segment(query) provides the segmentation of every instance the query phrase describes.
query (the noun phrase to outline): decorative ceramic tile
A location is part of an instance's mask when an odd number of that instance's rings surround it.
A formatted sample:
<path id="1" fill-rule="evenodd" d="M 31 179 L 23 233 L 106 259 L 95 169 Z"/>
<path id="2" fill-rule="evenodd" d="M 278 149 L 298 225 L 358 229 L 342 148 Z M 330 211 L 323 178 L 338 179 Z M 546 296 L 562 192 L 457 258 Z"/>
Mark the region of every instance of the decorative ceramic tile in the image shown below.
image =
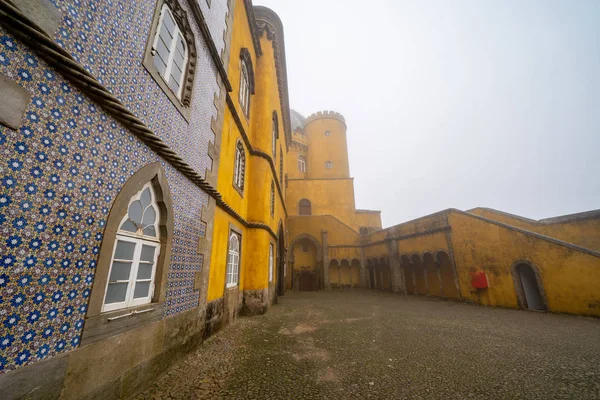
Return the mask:
<path id="1" fill-rule="evenodd" d="M 32 94 L 21 129 L 12 130 L 0 125 L 0 335 L 0 371 L 5 372 L 78 346 L 103 235 L 103 229 L 114 199 L 127 179 L 146 164 L 159 161 L 164 165 L 173 197 L 174 239 L 168 276 L 165 315 L 174 314 L 198 305 L 199 292 L 194 289 L 194 273 L 202 268 L 202 257 L 196 254 L 198 239 L 205 234 L 200 212 L 208 196 L 158 156 L 16 39 L 0 27 L 0 73 L 8 76 Z M 218 89 L 214 71 L 200 35 L 196 39 L 199 51 L 191 124 L 185 121 L 141 64 L 154 5 L 153 1 L 110 1 L 52 0 L 65 17 L 57 32 L 57 40 L 190 164 L 202 174 L 211 161 L 207 154 L 207 143 L 214 140 L 209 121 L 216 114 L 212 100 Z"/>

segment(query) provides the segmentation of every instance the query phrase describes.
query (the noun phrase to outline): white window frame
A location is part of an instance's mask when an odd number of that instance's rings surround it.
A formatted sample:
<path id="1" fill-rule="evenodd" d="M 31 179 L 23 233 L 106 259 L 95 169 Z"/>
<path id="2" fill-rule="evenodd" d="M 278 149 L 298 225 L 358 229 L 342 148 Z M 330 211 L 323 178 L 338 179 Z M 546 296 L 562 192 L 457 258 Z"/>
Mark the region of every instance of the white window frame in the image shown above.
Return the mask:
<path id="1" fill-rule="evenodd" d="M 111 260 L 111 265 L 108 272 L 107 281 L 104 293 L 102 312 L 112 311 L 136 306 L 151 303 L 155 290 L 155 278 L 160 250 L 159 228 L 160 210 L 156 202 L 156 196 L 152 186 L 151 182 L 147 182 L 138 193 L 131 198 L 128 204 L 126 213 L 119 225 L 119 228 L 127 220 L 128 216 L 129 207 L 134 201 L 139 200 L 144 190 L 148 188 L 151 192 L 152 200 L 151 204 L 154 208 L 156 212 L 156 217 L 153 226 L 158 237 L 143 236 L 143 232 L 133 233 L 119 229 L 116 234 Z M 124 302 L 105 304 L 109 285 L 111 284 L 110 278 L 114 262 L 131 262 L 131 266 L 128 279 L 116 281 L 111 283 L 127 283 L 127 288 Z M 153 247 L 155 248 L 152 271 L 150 279 L 136 280 L 140 264 L 144 262 L 140 260 L 142 249 L 144 245 Z M 115 254 L 119 241 L 125 242 L 134 243 L 135 247 L 133 253 L 132 260 L 127 260 L 115 259 Z M 138 282 L 150 282 L 150 286 L 148 296 L 140 298 L 134 299 L 135 287 Z"/>
<path id="2" fill-rule="evenodd" d="M 229 288 L 237 287 L 239 282 L 239 272 L 241 249 L 241 236 L 235 232 L 231 231 L 229 236 L 228 243 L 228 251 L 226 271 L 226 287 Z M 234 236 L 237 241 L 238 245 L 237 250 L 232 247 L 232 240 Z"/>
<path id="3" fill-rule="evenodd" d="M 174 23 L 174 36 L 168 48 L 169 54 L 168 59 L 165 64 L 166 66 L 164 73 L 164 75 L 158 71 L 158 73 L 165 82 L 169 88 L 176 96 L 180 101 L 183 91 L 184 84 L 187 68 L 188 70 L 189 51 L 187 43 L 179 26 L 170 9 L 167 4 L 163 4 L 160 15 L 152 47 L 152 56 L 157 57 L 157 46 L 165 14 L 168 12 Z M 171 87 L 169 81 L 174 63 L 174 57 L 179 36 L 181 37 L 184 45 L 184 51 L 183 68 L 179 83 L 179 89 L 176 94 Z"/>
<path id="4" fill-rule="evenodd" d="M 298 160 L 298 168 L 300 172 L 305 173 L 306 171 L 306 161 L 304 157 L 305 156 L 299 155 Z"/>
<path id="5" fill-rule="evenodd" d="M 249 110 L 250 92 L 250 88 L 249 75 L 248 68 L 245 61 L 241 59 L 240 74 L 240 86 L 239 101 L 243 111 L 246 117 L 249 118 Z"/>
<path id="6" fill-rule="evenodd" d="M 273 280 L 274 259 L 274 245 L 271 243 L 270 242 L 269 249 L 269 282 L 272 282 Z"/>
<path id="7" fill-rule="evenodd" d="M 239 143 L 236 143 L 234 162 L 234 183 L 238 188 L 243 190 L 244 186 L 245 162 L 245 153 L 242 144 L 240 147 Z"/>

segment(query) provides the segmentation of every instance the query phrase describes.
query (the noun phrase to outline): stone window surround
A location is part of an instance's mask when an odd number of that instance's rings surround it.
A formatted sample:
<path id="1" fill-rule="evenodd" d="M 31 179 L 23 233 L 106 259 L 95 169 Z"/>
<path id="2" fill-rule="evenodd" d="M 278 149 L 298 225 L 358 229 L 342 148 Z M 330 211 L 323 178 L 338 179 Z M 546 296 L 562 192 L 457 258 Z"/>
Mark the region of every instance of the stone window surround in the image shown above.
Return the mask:
<path id="1" fill-rule="evenodd" d="M 104 229 L 102 241 L 83 330 L 81 345 L 85 345 L 138 327 L 146 323 L 155 321 L 163 317 L 163 310 L 166 294 L 166 287 L 174 228 L 172 200 L 164 169 L 158 161 L 143 167 L 130 177 L 114 200 Z M 161 250 L 158 258 L 155 275 L 155 290 L 152 302 L 128 308 L 105 312 L 101 312 L 117 232 L 127 209 L 130 198 L 140 191 L 145 184 L 152 181 L 157 203 L 160 210 L 159 226 Z M 139 311 L 150 310 L 145 312 Z"/>
<path id="2" fill-rule="evenodd" d="M 254 70 L 250 53 L 248 49 L 244 47 L 240 51 L 240 81 L 238 97 L 239 104 L 243 114 L 247 121 L 250 119 L 251 99 L 255 92 Z M 242 82 L 243 72 L 243 66 L 247 67 L 246 68 L 248 81 L 247 84 L 249 90 L 246 107 L 242 104 L 241 97 Z"/>
<path id="3" fill-rule="evenodd" d="M 196 53 L 195 38 L 190 26 L 187 14 L 182 8 L 177 0 L 158 0 L 156 6 L 147 40 L 142 64 L 155 81 L 160 87 L 187 122 L 190 122 L 191 116 L 191 103 L 196 63 Z M 185 39 L 188 46 L 188 58 L 182 86 L 182 92 L 181 99 L 174 93 L 163 78 L 158 72 L 154 64 L 152 49 L 157 30 L 162 8 L 166 3 L 176 21 L 181 32 Z"/>
<path id="4" fill-rule="evenodd" d="M 241 281 L 242 273 L 242 267 L 243 245 L 243 232 L 241 228 L 237 226 L 230 222 L 227 237 L 227 247 L 225 255 L 225 268 L 224 281 L 223 283 L 225 292 L 233 291 L 238 290 Z M 236 286 L 227 287 L 227 269 L 229 254 L 229 239 L 232 233 L 236 233 L 239 238 L 239 254 L 238 277 Z"/>
<path id="5" fill-rule="evenodd" d="M 245 176 L 246 166 L 246 153 L 243 142 L 239 138 L 236 142 L 234 157 L 234 168 L 232 180 L 232 185 L 242 198 L 244 197 Z M 238 182 L 236 182 L 236 166 L 237 168 L 236 158 L 238 154 L 238 150 L 241 150 L 242 155 L 240 160 L 243 164 L 239 173 L 241 174 L 241 185 L 238 185 Z"/>

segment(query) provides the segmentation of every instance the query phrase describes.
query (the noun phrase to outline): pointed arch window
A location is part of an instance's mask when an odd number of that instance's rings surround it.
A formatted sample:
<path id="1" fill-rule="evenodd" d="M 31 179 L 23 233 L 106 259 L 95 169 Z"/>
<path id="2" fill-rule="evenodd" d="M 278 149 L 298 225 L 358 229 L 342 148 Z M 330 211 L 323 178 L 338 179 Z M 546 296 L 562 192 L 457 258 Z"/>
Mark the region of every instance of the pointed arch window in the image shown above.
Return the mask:
<path id="1" fill-rule="evenodd" d="M 157 262 L 160 251 L 160 241 L 158 232 L 159 208 L 156 203 L 156 197 L 150 181 L 135 195 L 130 200 L 127 212 L 120 224 L 116 236 L 102 310 L 102 312 L 110 311 L 148 303 L 152 301 Z"/>
<path id="2" fill-rule="evenodd" d="M 278 121 L 277 112 L 273 110 L 272 123 L 272 152 L 275 162 L 276 152 L 276 144 L 278 137 L 279 139 L 278 125 Z"/>
<path id="3" fill-rule="evenodd" d="M 144 57 L 143 64 L 149 73 L 185 118 L 190 119 L 190 109 L 196 64 L 196 50 L 194 34 L 189 22 L 186 11 L 181 7 L 178 0 L 158 0 L 150 34 Z"/>
<path id="4" fill-rule="evenodd" d="M 245 153 L 244 148 L 242 142 L 238 140 L 236 145 L 234 163 L 234 186 L 238 189 L 243 192 L 244 187 L 245 173 Z"/>
<path id="5" fill-rule="evenodd" d="M 241 237 L 236 233 L 231 231 L 228 244 L 228 256 L 226 276 L 226 287 L 229 288 L 234 287 L 238 285 L 239 277 L 239 271 L 241 247 Z"/>
<path id="6" fill-rule="evenodd" d="M 274 181 L 271 182 L 270 201 L 270 212 L 272 217 L 274 216 L 275 208 L 275 188 Z"/>
<path id="7" fill-rule="evenodd" d="M 280 161 L 279 165 L 280 171 L 279 170 L 280 187 L 283 188 L 283 152 L 281 146 L 280 149 Z"/>
<path id="8" fill-rule="evenodd" d="M 307 172 L 306 171 L 306 161 L 304 156 L 302 155 L 301 154 L 298 158 L 298 170 L 303 173 Z"/>
<path id="9" fill-rule="evenodd" d="M 248 119 L 250 115 L 250 98 L 251 94 L 254 94 L 254 77 L 251 57 L 248 48 L 242 48 L 240 55 L 240 77 L 239 100 L 240 105 L 245 116 Z"/>
<path id="10" fill-rule="evenodd" d="M 307 199 L 301 199 L 299 203 L 299 215 L 311 215 L 312 211 L 312 209 L 311 202 Z"/>

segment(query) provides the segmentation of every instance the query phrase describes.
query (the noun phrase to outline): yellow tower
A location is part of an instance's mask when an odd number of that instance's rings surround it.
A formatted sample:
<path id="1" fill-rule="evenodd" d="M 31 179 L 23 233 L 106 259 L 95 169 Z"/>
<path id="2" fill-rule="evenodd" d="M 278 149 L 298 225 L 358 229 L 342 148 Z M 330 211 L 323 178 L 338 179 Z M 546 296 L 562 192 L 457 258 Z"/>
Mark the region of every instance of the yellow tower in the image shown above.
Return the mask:
<path id="1" fill-rule="evenodd" d="M 350 178 L 345 118 L 340 114 L 332 111 L 321 111 L 309 116 L 305 122 L 304 132 L 308 141 L 307 179 L 315 179 Z"/>

